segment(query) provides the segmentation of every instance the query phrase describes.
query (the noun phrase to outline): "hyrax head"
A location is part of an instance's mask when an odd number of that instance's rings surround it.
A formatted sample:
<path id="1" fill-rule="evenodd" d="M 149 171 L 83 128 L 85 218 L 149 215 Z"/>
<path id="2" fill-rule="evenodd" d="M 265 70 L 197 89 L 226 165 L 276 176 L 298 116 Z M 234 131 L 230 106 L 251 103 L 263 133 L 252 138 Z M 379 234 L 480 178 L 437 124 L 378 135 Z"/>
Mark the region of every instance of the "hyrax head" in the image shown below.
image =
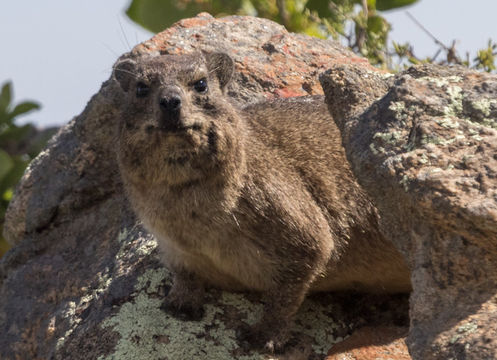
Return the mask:
<path id="1" fill-rule="evenodd" d="M 125 178 L 135 183 L 180 185 L 201 179 L 220 166 L 225 156 L 235 144 L 238 120 L 235 111 L 224 96 L 224 90 L 231 78 L 233 71 L 233 62 L 228 55 L 221 53 L 202 54 L 202 52 L 186 55 L 169 55 L 142 57 L 136 60 L 128 59 L 120 61 L 114 66 L 113 78 L 119 85 L 122 90 L 121 115 L 119 126 L 118 158 L 121 171 Z"/>

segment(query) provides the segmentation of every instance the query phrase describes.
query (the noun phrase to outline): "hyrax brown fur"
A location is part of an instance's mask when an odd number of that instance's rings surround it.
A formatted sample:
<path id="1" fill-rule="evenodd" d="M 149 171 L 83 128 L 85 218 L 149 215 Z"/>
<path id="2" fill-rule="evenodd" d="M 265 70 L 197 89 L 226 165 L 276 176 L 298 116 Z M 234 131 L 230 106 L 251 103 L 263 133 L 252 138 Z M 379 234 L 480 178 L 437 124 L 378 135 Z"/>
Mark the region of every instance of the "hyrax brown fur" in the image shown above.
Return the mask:
<path id="1" fill-rule="evenodd" d="M 228 101 L 224 91 L 232 75 L 234 62 L 228 55 L 220 53 L 204 54 L 196 53 L 188 55 L 167 55 L 119 61 L 114 68 L 114 77 L 124 92 L 118 136 L 118 162 L 125 187 L 135 211 L 146 226 L 157 238 L 164 263 L 175 273 L 174 284 L 166 300 L 167 308 L 198 314 L 203 302 L 204 283 L 228 290 L 250 290 L 262 292 L 266 300 L 263 318 L 248 334 L 251 341 L 270 350 L 281 349 L 287 340 L 294 316 L 308 292 L 352 289 L 379 292 L 401 292 L 410 290 L 409 273 L 399 253 L 379 233 L 375 208 L 355 181 L 345 157 L 339 133 L 321 97 L 301 97 L 254 104 L 238 110 Z"/>

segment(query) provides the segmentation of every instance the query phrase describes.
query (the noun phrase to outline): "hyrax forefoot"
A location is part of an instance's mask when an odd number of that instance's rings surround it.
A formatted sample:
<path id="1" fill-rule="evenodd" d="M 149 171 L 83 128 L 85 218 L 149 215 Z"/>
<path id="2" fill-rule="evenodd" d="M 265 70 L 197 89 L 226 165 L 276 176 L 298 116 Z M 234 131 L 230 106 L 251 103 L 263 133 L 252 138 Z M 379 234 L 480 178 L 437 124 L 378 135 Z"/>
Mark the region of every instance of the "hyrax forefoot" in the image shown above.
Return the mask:
<path id="1" fill-rule="evenodd" d="M 183 271 L 178 271 L 175 275 L 173 284 L 167 294 L 167 301 L 164 302 L 161 308 L 175 316 L 184 320 L 200 320 L 203 316 L 204 285 L 198 278 L 191 273 L 187 273 Z"/>
<path id="2" fill-rule="evenodd" d="M 410 291 L 409 273 L 399 253 L 379 234 L 376 210 L 357 184 L 350 170 L 342 148 L 339 133 L 321 97 L 292 98 L 254 104 L 243 109 L 236 109 L 223 93 L 233 73 L 233 62 L 227 54 L 168 55 L 119 61 L 114 68 L 114 78 L 123 91 L 117 150 L 119 166 L 125 188 L 136 212 L 145 225 L 157 238 L 163 261 L 176 274 L 167 307 L 174 310 L 187 310 L 198 317 L 204 284 L 228 290 L 253 290 L 263 294 L 266 303 L 262 320 L 248 332 L 248 338 L 271 351 L 281 349 L 287 340 L 294 316 L 308 292 L 351 289 L 384 292 Z"/>

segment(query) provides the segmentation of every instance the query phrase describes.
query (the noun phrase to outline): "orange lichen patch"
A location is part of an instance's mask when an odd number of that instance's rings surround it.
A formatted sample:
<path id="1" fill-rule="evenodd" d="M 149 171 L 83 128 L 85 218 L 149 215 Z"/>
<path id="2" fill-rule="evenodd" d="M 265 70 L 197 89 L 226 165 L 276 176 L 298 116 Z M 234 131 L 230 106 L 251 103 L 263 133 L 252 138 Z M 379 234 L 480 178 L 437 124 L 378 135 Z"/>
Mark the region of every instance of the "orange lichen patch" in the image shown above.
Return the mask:
<path id="1" fill-rule="evenodd" d="M 297 90 L 299 89 L 291 88 L 283 88 L 281 89 L 276 89 L 275 92 L 276 96 L 282 98 L 294 97 L 308 95 L 303 89 Z"/>
<path id="2" fill-rule="evenodd" d="M 407 328 L 390 326 L 381 326 L 379 327 L 364 327 L 356 331 L 349 337 L 343 341 L 336 344 L 329 350 L 327 360 L 382 360 L 386 359 L 391 360 L 410 360 L 412 359 L 408 352 L 405 342 L 405 337 L 407 334 Z"/>
<path id="3" fill-rule="evenodd" d="M 259 36 L 254 37 L 253 33 L 238 32 L 237 27 L 242 18 L 232 17 L 217 19 L 206 13 L 202 13 L 193 18 L 181 20 L 166 30 L 136 48 L 139 53 L 156 52 L 171 54 L 178 54 L 205 49 L 204 43 L 208 43 L 208 48 L 213 48 L 228 51 L 235 61 L 237 72 L 246 78 L 253 79 L 262 89 L 268 98 L 283 98 L 308 95 L 324 94 L 318 80 L 318 75 L 330 67 L 330 64 L 346 64 L 355 63 L 360 66 L 375 70 L 365 59 L 356 57 L 351 53 L 338 47 L 332 42 L 311 38 L 305 40 L 298 35 L 288 33 L 282 26 L 269 22 L 264 26 Z M 189 33 L 191 41 L 183 46 L 178 44 L 177 38 L 184 30 Z M 248 49 L 238 45 L 252 42 Z M 223 36 L 219 37 L 218 28 L 223 28 Z M 218 39 L 218 43 L 211 43 L 211 39 Z"/>
<path id="4" fill-rule="evenodd" d="M 203 26 L 213 21 L 215 19 L 209 14 L 204 12 L 199 14 L 195 17 L 181 20 L 177 23 L 174 25 L 178 25 L 181 26 L 185 28 L 190 28 L 198 26 Z"/>
<path id="5" fill-rule="evenodd" d="M 366 58 L 356 57 L 349 57 L 351 58 L 347 58 L 350 63 L 359 63 L 367 65 L 369 65 L 369 63 L 367 59 Z M 376 67 L 375 70 L 378 70 Z"/>

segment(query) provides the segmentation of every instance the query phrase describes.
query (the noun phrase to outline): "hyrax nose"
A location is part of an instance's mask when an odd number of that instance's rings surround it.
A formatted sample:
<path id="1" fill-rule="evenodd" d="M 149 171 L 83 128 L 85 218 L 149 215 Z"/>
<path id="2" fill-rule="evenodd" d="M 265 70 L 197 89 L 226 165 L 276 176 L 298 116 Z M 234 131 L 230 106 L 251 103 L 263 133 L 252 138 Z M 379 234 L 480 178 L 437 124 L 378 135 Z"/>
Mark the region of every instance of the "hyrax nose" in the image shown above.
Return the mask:
<path id="1" fill-rule="evenodd" d="M 159 102 L 161 110 L 166 114 L 171 115 L 178 114 L 181 109 L 182 103 L 181 99 L 179 95 L 172 95 L 168 96 L 164 96 L 160 98 Z"/>

